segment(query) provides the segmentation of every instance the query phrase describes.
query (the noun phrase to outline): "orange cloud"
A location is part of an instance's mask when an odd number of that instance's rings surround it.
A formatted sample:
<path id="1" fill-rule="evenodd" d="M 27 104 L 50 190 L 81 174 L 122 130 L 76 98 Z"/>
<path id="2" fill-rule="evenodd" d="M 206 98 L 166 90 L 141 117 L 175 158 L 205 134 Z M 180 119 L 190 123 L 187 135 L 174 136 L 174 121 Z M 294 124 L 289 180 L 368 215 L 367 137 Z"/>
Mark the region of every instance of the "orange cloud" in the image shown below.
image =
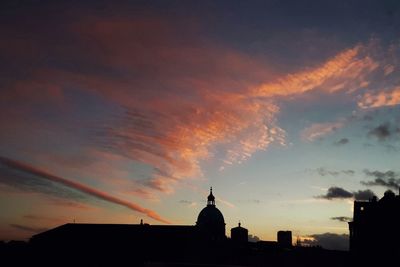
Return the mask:
<path id="1" fill-rule="evenodd" d="M 358 105 L 359 107 L 364 109 L 369 108 L 374 108 L 388 106 L 392 106 L 400 104 L 400 86 L 398 86 L 389 91 L 383 91 L 375 93 L 367 93 L 362 96 L 361 100 L 359 100 Z"/>

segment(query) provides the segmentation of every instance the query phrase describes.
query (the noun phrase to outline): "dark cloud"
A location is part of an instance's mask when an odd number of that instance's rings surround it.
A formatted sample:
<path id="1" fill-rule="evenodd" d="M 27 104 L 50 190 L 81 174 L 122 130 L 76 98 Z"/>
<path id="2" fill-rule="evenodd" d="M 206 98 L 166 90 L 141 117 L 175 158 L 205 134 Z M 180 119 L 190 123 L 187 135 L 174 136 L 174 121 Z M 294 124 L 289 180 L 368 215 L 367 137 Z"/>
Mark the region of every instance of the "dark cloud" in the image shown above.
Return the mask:
<path id="1" fill-rule="evenodd" d="M 349 175 L 354 175 L 355 173 L 355 171 L 353 170 L 327 170 L 326 168 L 322 167 L 321 167 L 314 170 L 310 170 L 313 172 L 317 172 L 319 175 L 324 176 L 329 176 L 327 175 L 334 176 L 338 176 L 342 174 Z"/>
<path id="2" fill-rule="evenodd" d="M 25 231 L 29 232 L 38 233 L 43 232 L 49 229 L 45 228 L 40 228 L 29 226 L 17 224 L 10 224 L 10 226 L 16 229 Z"/>
<path id="3" fill-rule="evenodd" d="M 334 145 L 339 146 L 345 145 L 345 144 L 349 143 L 349 139 L 347 138 L 343 138 L 339 140 L 335 142 L 334 141 Z"/>
<path id="4" fill-rule="evenodd" d="M 371 190 L 367 189 L 368 190 L 360 190 L 353 192 L 355 200 L 368 200 L 376 196 Z"/>
<path id="5" fill-rule="evenodd" d="M 355 173 L 355 171 L 353 170 L 342 170 L 342 174 L 343 173 L 347 175 L 354 175 Z"/>
<path id="6" fill-rule="evenodd" d="M 367 115 L 369 114 L 365 115 L 361 118 L 365 121 L 372 121 L 373 120 L 373 116 L 371 115 Z"/>
<path id="7" fill-rule="evenodd" d="M 251 242 L 257 242 L 261 240 L 258 236 L 249 234 L 248 237 L 248 241 Z"/>
<path id="8" fill-rule="evenodd" d="M 326 249 L 337 250 L 343 250 L 345 251 L 349 249 L 349 236 L 346 234 L 324 233 L 322 234 L 315 234 L 308 236 L 311 238 L 303 240 L 302 243 L 309 246 L 320 246 Z"/>
<path id="9" fill-rule="evenodd" d="M 336 220 L 342 222 L 349 222 L 353 219 L 350 217 L 343 216 L 339 216 L 337 217 L 331 217 L 331 220 Z"/>
<path id="10" fill-rule="evenodd" d="M 18 161 L 0 156 L 0 177 L 6 177 L 7 179 L 2 179 L 3 182 L 13 178 L 13 177 L 1 175 L 3 174 L 17 173 L 23 188 L 27 185 L 29 185 L 29 189 L 33 191 L 37 188 L 44 189 L 49 182 L 55 188 L 60 185 L 88 196 L 92 197 L 116 204 L 147 215 L 149 217 L 161 222 L 168 223 L 170 222 L 164 219 L 154 211 L 144 208 L 138 205 L 116 197 L 107 193 L 77 182 L 63 178 L 63 177 L 53 175 L 35 167 Z M 18 183 L 13 182 L 14 186 L 19 187 Z M 39 187 L 36 185 L 38 184 L 42 185 Z"/>
<path id="11" fill-rule="evenodd" d="M 368 200 L 374 196 L 376 195 L 369 189 L 365 190 L 362 190 L 351 192 L 339 187 L 330 187 L 325 195 L 316 196 L 316 198 L 321 198 L 330 200 L 337 199 L 348 199 L 353 198 L 356 200 Z"/>
<path id="12" fill-rule="evenodd" d="M 388 139 L 392 134 L 390 127 L 390 123 L 386 122 L 386 123 L 380 125 L 372 129 L 368 132 L 368 136 L 371 137 L 375 137 L 380 141 L 384 141 Z"/>
<path id="13" fill-rule="evenodd" d="M 332 199 L 343 199 L 352 198 L 354 194 L 342 188 L 338 187 L 330 187 L 325 195 L 318 196 L 319 198 L 323 198 L 331 200 Z"/>
<path id="14" fill-rule="evenodd" d="M 361 184 L 369 186 L 382 186 L 388 188 L 397 190 L 400 186 L 400 173 L 397 173 L 391 170 L 385 172 L 364 170 L 364 173 L 369 177 L 374 177 L 375 179 L 371 181 L 365 181 L 367 182 L 362 181 Z"/>

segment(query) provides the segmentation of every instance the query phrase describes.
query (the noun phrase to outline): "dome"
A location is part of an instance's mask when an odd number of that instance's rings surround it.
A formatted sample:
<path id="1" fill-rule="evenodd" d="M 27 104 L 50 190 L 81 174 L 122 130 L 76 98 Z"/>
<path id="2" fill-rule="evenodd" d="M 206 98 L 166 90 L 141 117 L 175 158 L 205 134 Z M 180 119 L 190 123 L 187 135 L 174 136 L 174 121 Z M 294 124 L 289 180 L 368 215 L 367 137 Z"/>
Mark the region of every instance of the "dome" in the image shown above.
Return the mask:
<path id="1" fill-rule="evenodd" d="M 207 206 L 200 211 L 196 224 L 205 236 L 207 236 L 214 240 L 221 239 L 225 239 L 225 225 L 224 218 L 221 212 L 215 205 L 215 198 L 212 193 L 212 188 L 210 188 L 210 194 L 207 199 Z"/>
<path id="2" fill-rule="evenodd" d="M 223 225 L 225 224 L 223 215 L 222 214 L 219 209 L 214 206 L 210 205 L 208 205 L 199 213 L 197 221 L 197 225 L 201 226 L 212 225 Z"/>

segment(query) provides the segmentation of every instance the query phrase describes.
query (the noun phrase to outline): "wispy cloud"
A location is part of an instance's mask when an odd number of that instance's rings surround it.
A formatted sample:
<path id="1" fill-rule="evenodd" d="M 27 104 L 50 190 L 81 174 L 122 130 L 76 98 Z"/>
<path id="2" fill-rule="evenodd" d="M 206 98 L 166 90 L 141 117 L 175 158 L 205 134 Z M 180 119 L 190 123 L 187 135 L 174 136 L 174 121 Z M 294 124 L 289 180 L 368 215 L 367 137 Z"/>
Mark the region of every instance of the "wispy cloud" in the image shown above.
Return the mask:
<path id="1" fill-rule="evenodd" d="M 310 141 L 311 142 L 323 137 L 324 136 L 328 135 L 333 133 L 339 129 L 345 126 L 345 122 L 343 121 L 339 121 L 335 122 L 317 123 L 315 123 L 308 127 L 302 130 L 301 134 L 301 138 L 306 141 Z"/>
<path id="2" fill-rule="evenodd" d="M 315 173 L 315 172 L 322 176 L 334 176 L 345 175 L 349 175 L 351 176 L 355 174 L 355 171 L 353 170 L 347 169 L 349 170 L 330 170 L 324 167 L 320 167 L 316 169 L 308 169 L 306 170 Z"/>
<path id="3" fill-rule="evenodd" d="M 26 118 L 22 115 L 38 108 L 64 107 L 75 106 L 71 94 L 83 95 L 112 107 L 112 111 L 101 119 L 83 123 L 79 129 L 90 128 L 91 135 L 86 132 L 79 137 L 81 142 L 151 167 L 151 173 L 142 181 L 142 185 L 156 191 L 172 193 L 175 185 L 183 180 L 202 176 L 201 161 L 216 158 L 224 166 L 245 162 L 257 151 L 268 149 L 272 143 L 286 145 L 286 132 L 278 125 L 277 116 L 280 111 L 279 101 L 287 97 L 294 97 L 306 92 L 321 91 L 328 93 L 342 92 L 348 93 L 366 86 L 369 76 L 380 64 L 367 54 L 368 46 L 358 45 L 345 49 L 318 65 L 292 73 L 277 73 L 268 63 L 225 45 L 218 45 L 206 38 L 199 39 L 197 26 L 158 16 L 142 17 L 89 16 L 81 17 L 77 14 L 77 19 L 61 26 L 66 37 L 74 41 L 66 47 L 48 43 L 48 35 L 32 34 L 35 38 L 19 33 L 26 39 L 12 39 L 4 44 L 3 50 L 20 61 L 37 66 L 21 79 L 9 81 L 1 96 L 5 104 L 12 103 L 10 110 L 18 106 L 20 125 L 25 125 Z M 312 141 L 343 127 L 344 122 L 339 122 L 313 124 L 302 132 L 304 140 Z M 48 64 L 35 54 L 26 53 L 27 44 L 35 51 L 43 51 L 57 62 L 68 62 L 68 64 Z M 75 88 L 73 93 L 65 88 Z M 38 29 L 31 27 L 33 34 Z M 214 153 L 217 146 L 220 153 Z M 28 129 L 19 132 L 23 135 Z M 82 49 L 90 46 L 94 49 Z"/>
<path id="4" fill-rule="evenodd" d="M 180 200 L 179 203 L 182 204 L 183 204 L 189 207 L 193 207 L 197 206 L 197 202 L 192 201 L 188 200 Z"/>
<path id="5" fill-rule="evenodd" d="M 35 227 L 25 225 L 17 224 L 10 224 L 10 226 L 16 229 L 29 232 L 36 233 L 44 232 L 44 231 L 48 230 L 47 228 Z"/>
<path id="6" fill-rule="evenodd" d="M 345 145 L 349 143 L 350 142 L 348 138 L 341 138 L 341 139 L 335 142 L 334 141 L 334 145 L 339 146 Z"/>
<path id="7" fill-rule="evenodd" d="M 7 168 L 12 170 L 18 172 L 26 177 L 26 180 L 35 180 L 39 179 L 56 183 L 78 191 L 87 195 L 93 197 L 119 205 L 123 206 L 135 211 L 145 214 L 149 217 L 158 221 L 166 223 L 169 223 L 169 221 L 163 218 L 154 211 L 144 208 L 134 203 L 118 198 L 107 193 L 88 186 L 80 183 L 57 176 L 46 172 L 40 169 L 24 163 L 11 159 L 3 157 L 0 157 L 0 162 L 2 166 L 0 170 Z"/>
<path id="8" fill-rule="evenodd" d="M 64 223 L 68 220 L 66 219 L 56 217 L 52 217 L 39 215 L 33 214 L 27 214 L 22 217 L 30 221 L 41 221 L 49 223 L 59 224 Z"/>
<path id="9" fill-rule="evenodd" d="M 364 185 L 371 186 L 381 186 L 392 189 L 397 190 L 400 188 L 400 173 L 390 170 L 385 172 L 377 171 L 371 171 L 366 169 L 364 172 L 366 176 L 375 178 L 374 180 L 370 181 L 364 181 L 360 182 Z"/>
<path id="10" fill-rule="evenodd" d="M 310 70 L 288 75 L 273 83 L 268 83 L 262 86 L 258 90 L 258 94 L 268 96 L 283 96 L 299 94 L 312 90 L 318 89 L 330 92 L 341 91 L 352 91 L 362 87 L 368 77 L 366 75 L 377 68 L 380 65 L 371 58 L 367 56 L 360 56 L 364 47 L 360 45 L 353 47 L 338 54 L 326 62 L 321 66 Z"/>
<path id="11" fill-rule="evenodd" d="M 331 217 L 331 220 L 336 220 L 342 222 L 349 222 L 353 219 L 350 217 L 343 216 L 339 216 L 337 217 Z"/>

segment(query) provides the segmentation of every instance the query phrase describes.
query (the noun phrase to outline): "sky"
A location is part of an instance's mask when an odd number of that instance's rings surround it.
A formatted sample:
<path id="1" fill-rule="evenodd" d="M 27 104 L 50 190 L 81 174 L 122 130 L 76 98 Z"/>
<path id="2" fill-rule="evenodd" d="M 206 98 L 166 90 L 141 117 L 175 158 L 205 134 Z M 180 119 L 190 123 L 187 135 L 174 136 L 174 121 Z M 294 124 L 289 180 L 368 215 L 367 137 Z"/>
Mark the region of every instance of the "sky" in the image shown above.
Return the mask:
<path id="1" fill-rule="evenodd" d="M 306 242 L 324 242 L 328 248 L 347 249 L 348 221 L 352 219 L 353 200 L 367 200 L 375 195 L 379 198 L 389 189 L 399 193 L 400 119 L 400 3 L 395 1 L 117 1 L 1 1 L 0 13 L 0 240 L 27 239 L 36 233 L 67 223 L 137 223 L 194 225 L 212 185 L 217 206 L 224 215 L 227 233 L 240 221 L 254 239 L 275 240 L 277 230 L 290 230 Z"/>

